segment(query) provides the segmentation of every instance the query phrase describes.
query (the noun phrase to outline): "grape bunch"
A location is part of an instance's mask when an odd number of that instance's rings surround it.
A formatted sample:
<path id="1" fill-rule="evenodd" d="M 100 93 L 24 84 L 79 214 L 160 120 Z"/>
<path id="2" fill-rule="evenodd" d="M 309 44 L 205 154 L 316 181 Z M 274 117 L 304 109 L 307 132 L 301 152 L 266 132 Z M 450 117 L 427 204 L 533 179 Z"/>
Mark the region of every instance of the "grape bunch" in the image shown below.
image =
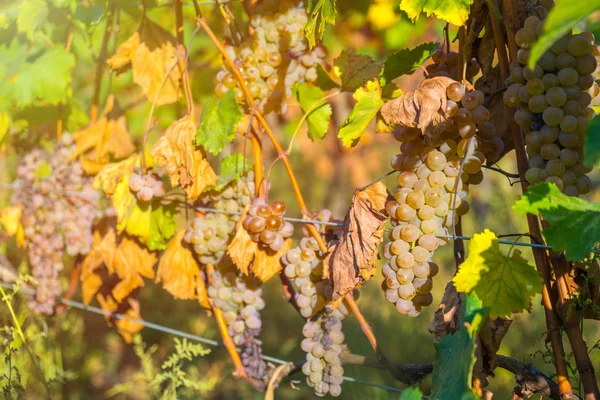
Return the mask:
<path id="1" fill-rule="evenodd" d="M 593 76 L 598 64 L 596 58 L 600 53 L 600 48 L 594 45 L 594 36 L 589 32 L 583 32 L 575 35 L 569 32 L 561 38 L 547 51 L 542 55 L 533 70 L 526 67 L 530 50 L 543 30 L 543 22 L 536 16 L 530 16 L 525 20 L 524 25 L 514 36 L 519 47 L 516 60 L 510 66 L 509 85 L 504 95 L 504 104 L 516 108 L 514 119 L 525 133 L 525 140 L 529 161 L 529 167 L 524 178 L 531 184 L 546 182 L 555 184 L 561 191 L 570 196 L 576 196 L 590 192 L 592 181 L 585 175 L 592 170 L 583 163 L 583 156 L 584 135 L 590 119 L 596 114 L 591 107 L 592 98 L 600 94 L 600 89 Z"/>
<path id="2" fill-rule="evenodd" d="M 55 299 L 61 292 L 58 273 L 64 268 L 63 258 L 66 254 L 73 257 L 89 253 L 93 244 L 92 224 L 99 215 L 97 204 L 100 195 L 92 188 L 92 179 L 85 176 L 79 162 L 67 161 L 75 149 L 70 134 L 64 134 L 60 141 L 56 142 L 52 150 L 35 149 L 25 155 L 17 169 L 17 178 L 13 184 L 15 191 L 11 199 L 13 204 L 22 206 L 22 222 L 27 245 L 28 256 L 32 275 L 37 282 L 36 293 L 30 306 L 41 313 L 52 314 L 55 304 Z"/>
<path id="3" fill-rule="evenodd" d="M 262 357 L 262 342 L 258 339 L 262 325 L 260 311 L 266 306 L 262 296 L 262 290 L 257 281 L 240 273 L 234 269 L 226 269 L 222 271 L 216 270 L 212 273 L 212 281 L 208 288 L 208 295 L 213 301 L 215 306 L 221 309 L 230 334 L 236 345 L 242 347 L 241 359 L 249 376 L 256 379 L 262 379 L 266 376 L 267 366 Z"/>
<path id="4" fill-rule="evenodd" d="M 484 94 L 477 90 L 469 91 L 464 85 L 456 82 L 447 86 L 445 114 L 452 122 L 440 137 L 428 146 L 418 129 L 399 126 L 394 133 L 395 138 L 401 142 L 400 153 L 391 159 L 391 166 L 399 172 L 394 198 L 386 204 L 386 211 L 390 217 L 393 228 L 389 234 L 390 241 L 384 247 L 384 256 L 387 260 L 382 269 L 384 280 L 382 286 L 386 299 L 395 305 L 400 313 L 413 317 L 418 316 L 422 308 L 432 303 L 432 277 L 438 273 L 438 266 L 430 260 L 434 251 L 447 242 L 444 238 L 459 216 L 468 213 L 469 203 L 464 200 L 468 193 L 468 186 L 479 184 L 483 179 L 482 167 L 489 157 L 480 148 L 486 148 L 491 158 L 496 157 L 503 149 L 502 141 L 495 137 L 495 127 L 488 121 L 489 113 L 484 104 Z"/>
<path id="5" fill-rule="evenodd" d="M 203 195 L 201 201 L 215 209 L 225 211 L 229 213 L 207 212 L 202 218 L 198 217 L 194 219 L 184 235 L 184 241 L 192 246 L 201 264 L 211 264 L 216 265 L 223 257 L 235 228 L 235 224 L 239 218 L 239 214 L 250 202 L 251 197 L 254 193 L 253 173 L 246 175 L 231 182 L 220 191 L 211 191 Z"/>
<path id="6" fill-rule="evenodd" d="M 293 86 L 297 83 L 306 82 L 314 82 L 317 78 L 317 64 L 322 62 L 327 53 L 324 47 L 318 46 L 310 50 L 303 30 L 307 20 L 305 5 L 292 6 L 287 2 L 277 2 L 270 5 L 265 3 L 257 7 L 250 21 L 253 31 L 238 47 L 226 46 L 225 51 L 239 69 L 248 87 L 250 93 L 262 113 L 273 112 L 282 113 L 286 111 L 285 99 L 291 95 Z M 216 95 L 223 96 L 233 87 L 236 100 L 242 104 L 245 98 L 239 83 L 227 65 L 217 73 Z"/>
<path id="7" fill-rule="evenodd" d="M 129 178 L 129 188 L 136 196 L 139 201 L 144 202 L 148 202 L 155 198 L 159 198 L 165 195 L 166 190 L 166 186 L 158 174 L 151 172 L 143 174 L 140 168 L 136 168 Z"/>
<path id="8" fill-rule="evenodd" d="M 341 386 L 343 379 L 343 368 L 341 364 L 340 355 L 344 349 L 343 347 L 344 335 L 342 331 L 342 320 L 344 316 L 338 309 L 334 312 L 323 311 L 313 320 L 308 320 L 304 326 L 303 331 L 304 338 L 301 343 L 302 350 L 307 353 L 306 360 L 302 367 L 302 371 L 307 377 L 307 384 L 315 389 L 315 394 L 321 398 L 328 394 L 337 398 L 341 393 Z"/>
<path id="9" fill-rule="evenodd" d="M 265 249 L 269 248 L 274 251 L 278 251 L 283 247 L 285 239 L 291 236 L 294 231 L 293 225 L 283 219 L 287 207 L 283 201 L 275 201 L 269 206 L 263 198 L 257 198 L 252 201 L 242 225 L 248 232 L 254 242 L 258 243 L 261 248 Z"/>

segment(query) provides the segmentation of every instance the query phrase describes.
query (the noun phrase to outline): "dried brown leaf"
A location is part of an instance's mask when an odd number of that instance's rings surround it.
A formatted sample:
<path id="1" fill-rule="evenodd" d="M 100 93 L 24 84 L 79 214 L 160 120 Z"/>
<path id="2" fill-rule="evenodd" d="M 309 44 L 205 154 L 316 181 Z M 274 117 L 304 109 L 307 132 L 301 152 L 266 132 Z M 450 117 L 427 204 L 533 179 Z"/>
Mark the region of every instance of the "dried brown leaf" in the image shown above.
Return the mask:
<path id="1" fill-rule="evenodd" d="M 415 91 L 407 92 L 395 99 L 387 102 L 381 109 L 381 113 L 386 123 L 419 128 L 425 137 L 432 141 L 437 138 L 452 122 L 445 113 L 446 103 L 446 88 L 456 81 L 447 77 L 435 77 L 424 80 Z"/>
<path id="2" fill-rule="evenodd" d="M 462 300 L 463 294 L 457 292 L 452 281 L 447 283 L 442 299 L 438 308 L 434 314 L 434 318 L 429 327 L 429 331 L 434 335 L 434 339 L 437 343 L 444 337 L 449 334 L 455 333 L 459 329 L 460 311 L 460 305 Z"/>
<path id="3" fill-rule="evenodd" d="M 179 68 L 173 67 L 177 62 L 177 54 L 175 44 L 175 39 L 170 33 L 148 19 L 144 18 L 138 31 L 131 36 L 128 40 L 119 46 L 115 55 L 107 60 L 108 65 L 117 73 L 121 73 L 131 68 L 133 72 L 133 81 L 140 86 L 144 94 L 150 102 L 155 102 L 157 106 L 173 103 L 178 101 L 181 75 Z"/>
<path id="4" fill-rule="evenodd" d="M 488 384 L 487 376 L 493 375 L 493 372 L 497 365 L 497 359 L 496 355 L 500 347 L 502 341 L 513 321 L 507 318 L 498 318 L 494 320 L 486 319 L 480 331 L 477 339 L 476 360 L 474 367 L 474 374 L 480 381 L 482 387 L 486 387 Z"/>
<path id="5" fill-rule="evenodd" d="M 197 128 L 192 116 L 186 116 L 171 125 L 153 147 L 150 153 L 157 165 L 165 167 L 173 187 L 181 186 L 192 200 L 197 198 L 206 188 L 216 183 L 217 176 L 205 157 L 202 151 L 195 148 L 193 141 Z"/>
<path id="6" fill-rule="evenodd" d="M 201 276 L 200 266 L 189 247 L 182 241 L 186 230 L 180 230 L 170 241 L 165 251 L 160 260 L 158 267 L 156 281 L 158 283 L 162 282 L 163 288 L 173 295 L 177 299 L 198 299 L 202 304 L 202 299 L 207 296 L 206 289 Z"/>
<path id="7" fill-rule="evenodd" d="M 339 241 L 330 251 L 324 262 L 328 266 L 329 278 L 333 286 L 333 301 L 341 299 L 345 294 L 359 286 L 361 282 L 372 278 L 375 273 L 375 263 L 378 253 L 378 247 L 382 240 L 387 217 L 385 210 L 385 204 L 389 195 L 384 183 L 378 182 L 362 190 L 355 190 L 351 205 L 345 218 L 343 232 Z"/>
<path id="8" fill-rule="evenodd" d="M 131 343 L 132 336 L 138 332 L 143 328 L 143 324 L 137 323 L 130 320 L 141 320 L 140 307 L 138 301 L 132 298 L 128 298 L 126 303 L 119 304 L 111 297 L 98 294 L 97 298 L 103 310 L 109 312 L 123 314 L 127 319 L 118 319 L 108 316 L 105 317 L 106 320 L 109 326 L 114 325 L 127 343 Z"/>

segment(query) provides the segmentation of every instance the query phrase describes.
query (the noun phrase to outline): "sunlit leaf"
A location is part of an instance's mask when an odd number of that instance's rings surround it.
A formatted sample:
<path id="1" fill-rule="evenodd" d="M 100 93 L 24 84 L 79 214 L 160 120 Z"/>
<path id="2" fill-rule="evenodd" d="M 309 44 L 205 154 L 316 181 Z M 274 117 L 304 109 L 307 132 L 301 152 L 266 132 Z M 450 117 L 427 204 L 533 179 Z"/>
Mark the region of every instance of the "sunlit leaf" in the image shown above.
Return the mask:
<path id="1" fill-rule="evenodd" d="M 344 50 L 334 61 L 336 68 L 338 69 L 341 80 L 341 90 L 353 92 L 374 78 L 378 76 L 382 68 L 382 64 L 379 62 L 375 62 L 370 56 L 357 54 L 353 48 L 348 50 Z"/>
<path id="2" fill-rule="evenodd" d="M 33 41 L 35 31 L 43 26 L 46 21 L 48 14 L 48 6 L 46 1 L 42 0 L 24 0 L 19 7 L 17 19 L 17 28 L 18 32 L 25 33 L 27 37 L 30 41 Z"/>
<path id="3" fill-rule="evenodd" d="M 459 270 L 453 280 L 457 291 L 468 293 L 475 292 L 481 300 L 484 307 L 488 308 L 492 318 L 509 316 L 514 312 L 518 312 L 531 307 L 531 298 L 542 290 L 542 280 L 535 268 L 527 263 L 518 249 L 513 249 L 512 254 L 506 256 L 500 249 L 498 239 L 493 232 L 486 229 L 483 233 L 475 234 L 469 244 L 469 251 L 467 259 L 460 265 Z"/>
<path id="4" fill-rule="evenodd" d="M 308 21 L 305 27 L 305 34 L 312 49 L 321 39 L 325 31 L 326 24 L 334 24 L 335 22 L 336 11 L 335 6 L 335 0 L 308 0 L 307 12 L 308 14 Z"/>
<path id="5" fill-rule="evenodd" d="M 243 114 L 235 99 L 235 94 L 232 88 L 220 99 L 209 98 L 204 101 L 204 106 L 202 116 L 195 139 L 196 144 L 203 147 L 206 151 L 215 155 L 219 154 L 223 149 L 226 143 L 231 142 L 235 137 L 237 124 L 241 121 Z"/>
<path id="6" fill-rule="evenodd" d="M 430 42 L 418 46 L 412 49 L 404 49 L 392 54 L 388 56 L 384 63 L 383 68 L 380 74 L 380 83 L 382 87 L 386 85 L 395 79 L 403 75 L 411 73 L 424 64 L 427 59 L 429 59 L 439 46 L 439 43 Z"/>
<path id="7" fill-rule="evenodd" d="M 150 217 L 150 225 L 148 238 L 146 243 L 149 250 L 153 251 L 165 249 L 170 238 L 175 234 L 177 227 L 175 220 L 176 212 L 176 207 L 173 203 L 172 205 L 163 205 L 159 206 L 153 205 Z"/>
<path id="8" fill-rule="evenodd" d="M 237 153 L 228 156 L 223 159 L 220 164 L 220 169 L 218 178 L 214 189 L 218 191 L 222 190 L 226 185 L 235 180 L 247 172 L 248 168 L 247 162 L 243 154 Z"/>
<path id="9" fill-rule="evenodd" d="M 331 105 L 324 99 L 324 92 L 318 87 L 309 85 L 305 83 L 294 85 L 293 93 L 296 100 L 304 113 L 309 115 L 306 118 L 308 129 L 308 134 L 311 139 L 323 139 L 327 133 L 332 113 Z"/>
<path id="10" fill-rule="evenodd" d="M 23 227 L 21 221 L 22 205 L 17 205 L 13 206 L 7 206 L 1 209 L 0 210 L 0 222 L 5 232 L 10 236 L 14 236 L 16 240 L 18 246 L 23 248 L 26 247 L 25 237 Z"/>
<path id="11" fill-rule="evenodd" d="M 353 96 L 357 102 L 347 119 L 340 125 L 338 136 L 342 141 L 343 145 L 348 148 L 356 145 L 368 125 L 379 111 L 384 103 L 381 97 L 382 91 L 376 79 L 367 83 L 367 85 L 356 90 Z"/>
<path id="12" fill-rule="evenodd" d="M 569 261 L 580 260 L 586 257 L 592 250 L 595 244 L 600 243 L 600 203 L 590 202 L 563 194 L 554 184 L 541 183 L 530 187 L 515 204 L 513 208 L 519 213 L 524 214 L 529 213 L 543 217 L 552 226 L 542 232 L 545 239 L 556 250 L 562 250 L 566 252 L 566 257 Z"/>
<path id="13" fill-rule="evenodd" d="M 447 0 L 443 1 L 439 0 L 400 0 L 400 9 L 405 12 L 411 20 L 416 21 L 419 17 L 421 13 L 426 13 L 427 16 L 434 16 L 442 20 L 453 24 L 459 26 L 465 25 L 469 15 L 470 7 L 474 0 Z"/>

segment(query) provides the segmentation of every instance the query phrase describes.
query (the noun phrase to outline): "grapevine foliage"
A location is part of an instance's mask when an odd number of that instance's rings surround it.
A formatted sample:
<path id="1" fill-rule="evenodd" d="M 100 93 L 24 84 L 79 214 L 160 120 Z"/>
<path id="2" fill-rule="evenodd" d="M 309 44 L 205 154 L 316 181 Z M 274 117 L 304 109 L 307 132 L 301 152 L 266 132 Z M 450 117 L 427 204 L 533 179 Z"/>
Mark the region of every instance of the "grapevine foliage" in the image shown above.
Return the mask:
<path id="1" fill-rule="evenodd" d="M 600 158 L 600 45 L 582 21 L 600 7 L 600 0 L 583 2 L 553 1 L 426 0 L 376 1 L 365 15 L 369 28 L 355 29 L 361 7 L 332 0 L 221 2 L 212 12 L 196 2 L 142 2 L 141 10 L 116 1 L 22 0 L 0 16 L 0 152 L 10 194 L 0 197 L 0 239 L 2 278 L 20 283 L 18 271 L 29 275 L 27 307 L 46 324 L 62 312 L 61 297 L 80 296 L 86 305 L 98 303 L 107 320 L 140 357 L 141 369 L 132 379 L 147 386 L 150 397 L 173 398 L 207 390 L 184 366 L 209 352 L 199 345 L 176 341 L 174 353 L 158 368 L 139 335 L 153 282 L 177 301 L 190 300 L 214 317 L 235 368 L 235 375 L 271 395 L 285 374 L 266 360 L 261 344 L 272 330 L 265 310 L 288 305 L 270 303 L 268 280 L 281 282 L 287 303 L 304 322 L 295 339 L 304 356 L 287 373 L 301 372 L 315 396 L 341 396 L 346 364 L 373 365 L 352 352 L 343 326 L 355 316 L 383 367 L 402 383 L 417 384 L 431 372 L 430 399 L 481 399 L 502 357 L 497 355 L 514 313 L 535 312 L 536 295 L 541 293 L 558 384 L 536 372 L 531 376 L 513 371 L 521 388 L 513 395 L 548 394 L 546 389 L 530 391 L 530 381 L 543 382 L 565 399 L 573 396 L 561 334 L 566 331 L 583 391 L 580 397 L 599 398 L 597 380 L 578 320 L 599 314 L 598 264 L 594 255 L 600 242 L 600 203 L 593 203 L 594 169 Z M 413 325 L 434 302 L 434 363 L 401 365 L 389 361 L 357 303 L 363 286 L 380 279 L 379 301 Z M 528 214 L 528 231 L 510 242 L 483 226 L 480 191 L 496 192 L 492 173 L 519 178 L 522 191 L 508 220 Z M 342 221 L 326 208 L 311 213 L 305 185 L 324 174 L 347 175 L 356 189 Z M 411 20 L 419 30 L 423 13 L 440 21 L 438 38 L 405 39 L 402 30 Z M 6 362 L 12 362 L 14 333 L 28 346 L 9 296 L 3 295 L 15 326 L 6 328 Z M 22 393 L 24 384 L 17 367 L 3 371 L 3 394 Z M 448 263 L 437 249 L 452 241 L 454 263 Z M 423 387 L 404 390 L 400 400 L 421 399 Z M 315 169 L 303 176 L 294 168 L 301 161 Z M 126 383 L 106 393 L 115 394 L 136 389 Z M 377 179 L 375 172 L 391 167 L 392 171 Z M 172 6 L 169 15 L 152 9 Z M 389 165 L 380 155 L 389 148 Z"/>

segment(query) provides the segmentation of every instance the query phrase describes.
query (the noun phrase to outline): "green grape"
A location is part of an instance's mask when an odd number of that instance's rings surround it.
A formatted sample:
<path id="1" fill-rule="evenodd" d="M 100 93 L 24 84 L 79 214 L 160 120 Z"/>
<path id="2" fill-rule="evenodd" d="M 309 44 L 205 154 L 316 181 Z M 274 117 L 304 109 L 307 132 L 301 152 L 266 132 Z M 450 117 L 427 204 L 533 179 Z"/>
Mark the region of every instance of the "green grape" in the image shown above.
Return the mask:
<path id="1" fill-rule="evenodd" d="M 579 103 L 581 107 L 585 109 L 587 107 L 591 104 L 592 100 L 591 94 L 590 94 L 586 92 L 581 92 L 580 94 Z"/>
<path id="2" fill-rule="evenodd" d="M 438 238 L 433 235 L 422 235 L 418 240 L 418 244 L 422 247 L 429 252 L 433 252 L 437 249 L 439 245 L 439 241 Z M 424 263 L 420 263 L 416 265 L 422 265 L 426 263 Z M 416 272 L 413 274 L 416 275 Z"/>
<path id="3" fill-rule="evenodd" d="M 424 248 L 418 245 L 411 250 L 411 254 L 412 253 L 416 263 L 422 263 L 428 260 L 430 256 L 430 253 Z M 428 220 L 431 221 L 436 222 L 433 220 Z"/>
<path id="4" fill-rule="evenodd" d="M 412 282 L 415 276 L 413 271 L 414 270 L 410 269 L 399 268 L 396 274 L 396 278 L 398 282 L 400 285 L 404 285 Z"/>
<path id="5" fill-rule="evenodd" d="M 576 64 L 575 68 L 578 73 L 582 75 L 586 75 L 594 73 L 597 67 L 597 61 L 595 57 L 591 54 L 586 54 L 576 58 Z"/>
<path id="6" fill-rule="evenodd" d="M 578 81 L 578 86 L 579 86 L 581 90 L 587 90 L 591 88 L 594 84 L 595 83 L 594 78 L 592 75 L 587 74 L 585 75 L 580 75 Z"/>
<path id="7" fill-rule="evenodd" d="M 535 65 L 534 69 L 532 71 L 529 67 L 525 67 L 523 72 L 524 76 L 524 77 L 527 81 L 535 79 L 540 79 L 544 76 L 544 71 L 539 65 Z"/>
<path id="8" fill-rule="evenodd" d="M 567 100 L 579 100 L 581 89 L 577 86 L 566 86 L 568 87 L 563 87 L 563 89 L 567 95 Z"/>
<path id="9" fill-rule="evenodd" d="M 459 125 L 458 131 L 459 135 L 463 138 L 467 139 L 472 137 L 476 134 L 477 130 L 477 127 L 474 122 L 470 122 L 470 123 L 460 126 Z"/>
<path id="10" fill-rule="evenodd" d="M 532 96 L 527 89 L 526 85 L 525 87 L 524 85 L 519 91 L 519 98 L 520 102 L 524 103 L 528 103 Z"/>
<path id="11" fill-rule="evenodd" d="M 541 148 L 542 142 L 540 138 L 540 133 L 537 131 L 530 131 L 532 132 L 528 132 L 525 136 L 525 142 L 527 146 L 532 148 L 539 149 Z"/>
<path id="12" fill-rule="evenodd" d="M 552 143 L 556 141 L 560 132 L 560 128 L 555 126 L 556 127 L 552 127 L 548 125 L 544 125 L 539 132 L 539 137 L 541 142 L 544 143 Z"/>
<path id="13" fill-rule="evenodd" d="M 557 75 L 560 83 L 562 86 L 566 86 L 566 87 L 575 85 L 578 83 L 579 75 L 577 71 L 573 68 L 564 68 L 559 71 Z"/>
<path id="14" fill-rule="evenodd" d="M 411 243 L 415 241 L 419 238 L 421 232 L 420 231 L 417 227 L 411 224 L 408 224 L 403 227 L 400 234 L 401 234 L 401 239 L 407 243 Z"/>
<path id="15" fill-rule="evenodd" d="M 559 54 L 567 52 L 569 39 L 567 37 L 563 37 L 554 42 L 554 43 L 551 48 L 551 50 L 554 54 L 559 55 Z"/>
<path id="16" fill-rule="evenodd" d="M 462 104 L 466 109 L 471 110 L 475 109 L 478 105 L 480 105 L 478 101 L 478 97 L 475 93 L 475 91 L 466 94 L 462 100 Z"/>
<path id="17" fill-rule="evenodd" d="M 447 115 L 447 116 L 451 118 L 455 116 L 459 108 L 458 104 L 455 102 L 451 100 L 447 100 L 446 103 L 446 107 L 445 112 Z"/>
<path id="18" fill-rule="evenodd" d="M 432 234 L 432 235 L 436 233 L 438 229 L 438 225 L 435 219 L 429 219 L 431 220 L 426 220 L 422 221 L 420 227 L 421 231 L 425 234 Z"/>
<path id="19" fill-rule="evenodd" d="M 520 126 L 528 127 L 531 126 L 532 120 L 532 115 L 531 113 L 528 109 L 524 108 L 520 108 L 515 112 L 514 117 L 515 122 Z"/>
<path id="20" fill-rule="evenodd" d="M 435 215 L 439 217 L 445 217 L 447 214 L 448 216 L 449 208 L 448 204 L 444 202 L 445 200 L 445 198 L 443 198 L 441 202 L 435 207 Z"/>
<path id="21" fill-rule="evenodd" d="M 400 174 L 399 175 L 397 179 L 398 185 L 404 188 L 412 188 L 417 181 L 418 179 L 417 175 L 414 172 L 410 171 L 405 171 Z"/>
<path id="22" fill-rule="evenodd" d="M 560 178 L 556 176 L 550 176 L 544 181 L 547 183 L 555 184 L 561 192 L 564 188 L 564 183 L 561 178 Z"/>
<path id="23" fill-rule="evenodd" d="M 563 193 L 569 196 L 573 197 L 577 197 L 579 196 L 579 192 L 576 186 L 572 185 L 565 185 L 564 190 L 563 188 Z"/>
<path id="24" fill-rule="evenodd" d="M 547 173 L 551 176 L 554 176 L 559 177 L 564 174 L 565 170 L 565 166 L 563 162 L 561 160 L 557 159 L 553 159 L 553 160 L 548 161 L 545 168 Z"/>
<path id="25" fill-rule="evenodd" d="M 448 177 L 444 186 L 448 192 L 452 192 L 459 191 L 462 189 L 462 180 L 458 177 Z M 457 188 L 457 184 L 458 182 L 458 186 Z"/>
<path id="26" fill-rule="evenodd" d="M 574 185 L 576 181 L 577 177 L 577 175 L 572 171 L 567 169 L 560 177 L 566 185 Z"/>
<path id="27" fill-rule="evenodd" d="M 520 90 L 523 86 L 522 84 L 518 83 L 514 83 L 504 92 L 503 99 L 505 104 L 510 107 L 514 107 L 518 105 L 520 102 L 519 94 Z"/>
<path id="28" fill-rule="evenodd" d="M 550 51 L 546 51 L 540 58 L 537 63 L 536 67 L 539 66 L 544 71 L 548 71 L 548 72 L 556 70 L 557 66 L 556 65 L 556 56 Z M 538 78 L 542 78 L 541 76 Z"/>
<path id="29" fill-rule="evenodd" d="M 398 289 L 398 293 L 401 298 L 405 300 L 410 300 L 414 297 L 416 296 L 416 290 L 412 283 L 409 283 L 405 285 L 401 285 Z"/>
<path id="30" fill-rule="evenodd" d="M 480 170 L 480 171 L 474 174 L 469 175 L 468 182 L 469 185 L 478 185 L 482 182 L 484 177 L 483 173 L 484 172 Z"/>
<path id="31" fill-rule="evenodd" d="M 553 106 L 545 109 L 542 115 L 544 121 L 547 125 L 552 126 L 558 126 L 564 117 L 564 113 L 561 108 Z M 515 118 L 516 121 L 516 115 Z"/>
<path id="32" fill-rule="evenodd" d="M 545 160 L 550 160 L 557 159 L 560 155 L 560 149 L 557 145 L 553 143 L 548 143 L 550 144 L 543 144 L 540 149 L 540 153 Z"/>
<path id="33" fill-rule="evenodd" d="M 532 96 L 534 96 L 544 94 L 545 90 L 545 88 L 542 81 L 538 78 L 534 78 L 534 79 L 529 80 L 526 85 L 526 89 L 528 93 Z M 560 81 L 560 76 L 559 79 Z"/>
<path id="34" fill-rule="evenodd" d="M 410 247 L 409 243 L 403 240 L 398 240 L 398 239 L 391 243 L 390 249 L 391 253 L 395 255 L 399 255 L 404 252 L 408 252 Z M 405 226 L 401 228 L 403 229 Z M 402 230 L 399 231 L 402 232 Z"/>
<path id="35" fill-rule="evenodd" d="M 536 35 L 534 30 L 526 28 L 520 28 L 515 34 L 515 40 L 517 44 L 520 48 L 528 49 L 532 46 L 536 39 Z"/>
<path id="36" fill-rule="evenodd" d="M 580 194 L 588 194 L 591 189 L 591 182 L 590 178 L 584 175 L 577 177 L 577 179 L 575 185 L 577 189 Z"/>
<path id="37" fill-rule="evenodd" d="M 529 161 L 530 168 L 537 168 L 541 169 L 545 168 L 546 160 L 542 156 L 538 154 L 538 155 L 531 157 Z"/>
<path id="38" fill-rule="evenodd" d="M 423 192 L 419 190 L 413 190 L 407 195 L 406 200 L 406 204 L 407 204 L 411 207 L 416 210 L 423 206 L 425 203 L 425 197 Z"/>
<path id="39" fill-rule="evenodd" d="M 517 61 L 522 64 L 525 65 L 528 63 L 529 55 L 529 51 L 525 49 L 522 48 L 517 51 Z"/>
<path id="40" fill-rule="evenodd" d="M 419 179 L 426 179 L 432 171 L 427 167 L 428 166 L 424 164 L 420 166 L 419 166 L 416 172 L 417 175 Z"/>
<path id="41" fill-rule="evenodd" d="M 478 132 L 480 136 L 486 139 L 488 139 L 495 136 L 496 134 L 496 129 L 494 124 L 490 122 L 486 122 L 478 126 Z"/>
<path id="42" fill-rule="evenodd" d="M 419 209 L 417 213 L 420 220 L 425 220 L 432 219 L 435 215 L 435 211 L 433 207 L 428 205 L 424 205 Z"/>
<path id="43" fill-rule="evenodd" d="M 485 123 L 489 120 L 490 113 L 486 107 L 480 105 L 475 108 L 472 112 L 472 117 L 474 122 L 479 125 Z"/>
<path id="44" fill-rule="evenodd" d="M 555 74 L 546 74 L 541 78 L 543 84 L 547 91 L 551 88 L 556 87 L 560 85 L 558 78 Z"/>
<path id="45" fill-rule="evenodd" d="M 591 46 L 590 42 L 583 37 L 578 35 L 574 35 L 568 42 L 567 49 L 570 54 L 575 57 L 582 56 L 586 54 L 591 53 Z"/>
<path id="46" fill-rule="evenodd" d="M 579 142 L 579 137 L 577 133 L 569 132 L 565 132 L 561 131 L 558 138 L 559 142 L 563 147 L 570 148 L 574 148 L 578 146 Z"/>
<path id="47" fill-rule="evenodd" d="M 443 193 L 441 189 L 439 188 L 429 188 L 424 192 L 425 196 L 425 199 L 426 205 L 433 207 L 438 207 L 443 200 Z"/>
<path id="48" fill-rule="evenodd" d="M 575 117 L 579 116 L 582 108 L 582 106 L 578 101 L 574 100 L 568 100 L 564 105 L 562 108 L 565 115 L 570 115 Z"/>
<path id="49" fill-rule="evenodd" d="M 412 190 L 411 188 L 399 187 L 395 190 L 394 197 L 395 199 L 398 204 L 402 204 L 406 202 L 406 198 L 407 196 Z"/>
<path id="50" fill-rule="evenodd" d="M 408 222 L 413 219 L 416 215 L 416 210 L 411 207 L 407 204 L 400 204 L 397 209 L 396 212 L 396 218 L 401 221 Z"/>
<path id="51" fill-rule="evenodd" d="M 530 168 L 526 171 L 525 176 L 525 178 L 528 183 L 532 185 L 541 182 L 541 179 L 540 174 L 541 170 L 538 168 Z"/>
<path id="52" fill-rule="evenodd" d="M 563 119 L 560 124 L 560 129 L 563 131 L 568 132 L 574 132 L 577 126 L 577 121 L 576 117 L 570 115 L 566 115 Z"/>
<path id="53" fill-rule="evenodd" d="M 476 157 L 472 156 L 470 156 L 465 159 L 464 168 L 465 171 L 470 174 L 474 174 L 478 173 L 481 169 L 482 167 L 482 163 L 480 159 Z"/>
<path id="54" fill-rule="evenodd" d="M 439 171 L 443 169 L 446 163 L 446 158 L 444 154 L 439 151 L 435 150 L 430 152 L 427 156 L 426 163 L 427 167 L 432 171 Z"/>
<path id="55" fill-rule="evenodd" d="M 563 53 L 556 56 L 556 67 L 559 71 L 560 70 L 568 68 L 574 68 L 576 64 L 576 59 L 571 55 L 567 53 Z"/>
<path id="56" fill-rule="evenodd" d="M 432 188 L 440 188 L 444 187 L 446 180 L 446 175 L 441 171 L 433 171 L 429 176 L 427 180 L 427 181 Z"/>
<path id="57" fill-rule="evenodd" d="M 526 28 L 534 32 L 536 31 L 537 27 L 541 22 L 539 18 L 536 16 L 528 16 L 524 22 L 524 28 Z"/>
<path id="58" fill-rule="evenodd" d="M 408 269 L 413 267 L 412 266 L 416 263 L 415 262 L 413 254 L 408 251 L 405 251 L 397 256 L 396 261 L 396 265 L 400 268 Z"/>
<path id="59" fill-rule="evenodd" d="M 524 72 L 524 68 L 519 66 L 511 68 L 510 69 L 510 73 L 511 81 L 514 83 L 524 83 L 525 81 Z"/>
<path id="60" fill-rule="evenodd" d="M 472 119 L 472 115 L 470 110 L 466 108 L 459 108 L 454 116 L 454 120 L 460 125 L 465 125 L 471 123 Z"/>
<path id="61" fill-rule="evenodd" d="M 548 106 L 545 95 L 536 95 L 538 96 L 534 96 L 529 100 L 528 105 L 529 109 L 534 113 L 542 113 Z"/>

